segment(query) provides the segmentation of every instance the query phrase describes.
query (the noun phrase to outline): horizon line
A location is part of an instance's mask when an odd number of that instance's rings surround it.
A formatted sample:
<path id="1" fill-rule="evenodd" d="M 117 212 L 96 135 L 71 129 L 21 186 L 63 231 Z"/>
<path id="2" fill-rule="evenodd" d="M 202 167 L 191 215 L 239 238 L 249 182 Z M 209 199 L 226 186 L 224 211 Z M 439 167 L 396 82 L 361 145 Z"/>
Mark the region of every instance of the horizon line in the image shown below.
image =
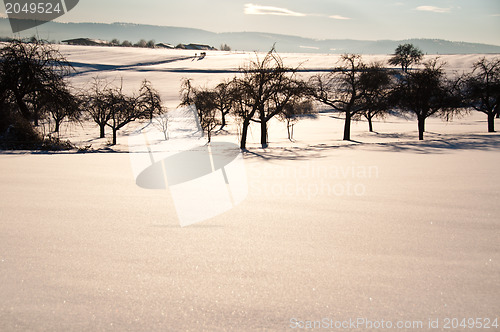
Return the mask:
<path id="1" fill-rule="evenodd" d="M 118 21 L 109 23 L 103 22 L 66 22 L 55 20 L 46 23 L 69 24 L 94 24 L 109 25 L 122 24 L 138 26 L 144 26 L 168 28 L 177 28 L 195 30 L 221 35 L 219 34 L 244 33 L 257 33 L 281 36 L 300 38 L 318 42 L 327 41 L 352 41 L 369 42 L 392 41 L 396 42 L 412 40 L 435 40 L 456 43 L 478 44 L 480 45 L 500 47 L 500 44 L 471 41 L 446 39 L 434 37 L 412 37 L 401 39 L 391 39 L 387 38 L 375 39 L 359 39 L 347 38 L 327 39 L 307 37 L 297 35 L 260 31 L 234 31 L 216 32 L 200 28 L 196 28 L 184 26 L 163 25 L 125 22 L 120 22 Z M 4 19 L 9 21 L 9 17 L 0 16 L 0 20 Z"/>

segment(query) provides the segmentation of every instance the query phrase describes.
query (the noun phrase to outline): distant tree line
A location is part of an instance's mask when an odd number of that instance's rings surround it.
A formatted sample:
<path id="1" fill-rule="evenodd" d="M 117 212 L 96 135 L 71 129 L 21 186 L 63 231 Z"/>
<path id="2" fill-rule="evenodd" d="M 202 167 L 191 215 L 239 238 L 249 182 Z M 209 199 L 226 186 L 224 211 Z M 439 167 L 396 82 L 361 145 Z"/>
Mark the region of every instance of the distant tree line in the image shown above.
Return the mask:
<path id="1" fill-rule="evenodd" d="M 426 118 L 440 116 L 447 120 L 459 113 L 475 110 L 487 115 L 489 132 L 494 132 L 495 116 L 499 116 L 500 78 L 500 58 L 490 60 L 483 58 L 476 61 L 470 71 L 456 77 L 448 77 L 444 71 L 445 64 L 436 59 L 429 60 L 417 69 L 411 70 L 410 66 L 421 61 L 421 55 L 403 61 L 397 53 L 419 54 L 406 47 L 401 47 L 389 62 L 403 66 L 401 70 L 387 68 L 381 63 L 366 64 L 359 54 L 346 54 L 341 57 L 339 64 L 328 73 L 315 75 L 306 82 L 298 77 L 298 68 L 287 67 L 274 49 L 248 63 L 234 78 L 220 82 L 213 88 L 195 87 L 189 79 L 182 80 L 181 105 L 196 105 L 200 122 L 210 141 L 214 132 L 224 130 L 230 117 L 240 125 L 240 148 L 246 150 L 248 133 L 252 122 L 259 125 L 261 147 L 268 147 L 268 132 L 270 120 L 276 118 L 286 123 L 289 140 L 293 140 L 293 126 L 300 118 L 317 116 L 314 103 L 321 103 L 342 114 L 345 122 L 343 140 L 351 140 L 351 121 L 366 118 L 373 132 L 373 119 L 383 117 L 389 112 L 412 113 L 417 119 L 419 139 L 424 139 Z M 139 90 L 131 95 L 123 92 L 123 81 L 118 84 L 95 78 L 86 89 L 77 90 L 69 84 L 68 76 L 74 69 L 54 47 L 37 39 L 28 41 L 14 40 L 0 48 L 0 139 L 4 141 L 43 141 L 38 128 L 40 121 L 53 123 L 52 132 L 57 133 L 64 120 L 79 121 L 86 118 L 93 121 L 99 126 L 99 137 L 105 137 L 107 127 L 113 136 L 111 144 L 117 144 L 117 132 L 129 123 L 139 119 L 151 120 L 160 119 L 155 125 L 161 127 L 167 140 L 168 120 L 159 93 L 148 80 L 144 80 Z"/>
<path id="2" fill-rule="evenodd" d="M 231 51 L 231 47 L 229 45 L 225 44 L 221 44 L 219 49 L 222 51 Z"/>
<path id="3" fill-rule="evenodd" d="M 155 48 L 156 42 L 155 44 L 155 40 L 151 40 L 147 41 L 144 39 L 139 40 L 137 43 L 133 43 L 127 40 L 125 40 L 122 42 L 116 38 L 111 40 L 110 45 L 115 46 L 130 47 L 151 48 Z"/>

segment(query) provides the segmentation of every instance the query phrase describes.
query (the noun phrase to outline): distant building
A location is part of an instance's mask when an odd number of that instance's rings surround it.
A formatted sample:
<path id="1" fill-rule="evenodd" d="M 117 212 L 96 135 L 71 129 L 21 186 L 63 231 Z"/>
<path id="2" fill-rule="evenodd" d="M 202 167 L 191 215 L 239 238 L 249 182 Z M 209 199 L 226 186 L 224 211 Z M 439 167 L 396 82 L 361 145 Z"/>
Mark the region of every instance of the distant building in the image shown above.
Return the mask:
<path id="1" fill-rule="evenodd" d="M 102 40 L 86 38 L 77 38 L 75 39 L 64 40 L 61 42 L 69 44 L 70 45 L 74 45 L 93 46 L 109 46 L 110 42 Z"/>
<path id="2" fill-rule="evenodd" d="M 175 49 L 175 46 L 170 44 L 164 43 L 159 43 L 154 46 L 157 48 L 162 48 L 171 49 Z"/>
<path id="3" fill-rule="evenodd" d="M 198 44 L 180 44 L 175 47 L 178 49 L 197 50 L 217 50 L 217 49 L 213 47 L 208 45 Z"/>

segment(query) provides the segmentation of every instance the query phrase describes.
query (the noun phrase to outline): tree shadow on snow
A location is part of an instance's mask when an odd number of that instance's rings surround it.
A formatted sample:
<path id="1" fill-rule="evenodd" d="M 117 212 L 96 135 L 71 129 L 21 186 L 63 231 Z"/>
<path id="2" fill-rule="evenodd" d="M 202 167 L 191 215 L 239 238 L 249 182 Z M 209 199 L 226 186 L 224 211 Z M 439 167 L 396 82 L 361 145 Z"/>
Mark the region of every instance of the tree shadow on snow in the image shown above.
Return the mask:
<path id="1" fill-rule="evenodd" d="M 488 151 L 498 151 L 500 148 L 500 133 L 471 134 L 461 135 L 446 135 L 428 132 L 426 134 L 428 137 L 421 141 L 416 138 L 414 133 L 380 133 L 374 132 L 362 136 L 358 141 L 353 140 L 349 141 L 336 141 L 330 144 L 323 144 L 309 145 L 310 148 L 319 152 L 335 149 L 354 149 L 380 151 L 401 152 L 406 152 L 422 154 L 443 153 L 450 153 L 454 151 L 465 150 Z M 363 138 L 369 136 L 372 140 L 374 135 L 378 138 L 382 139 L 393 140 L 388 142 L 362 142 Z"/>
<path id="2" fill-rule="evenodd" d="M 490 133 L 492 134 L 473 134 L 458 136 L 445 136 L 442 138 L 431 138 L 420 141 L 417 140 L 400 142 L 380 143 L 374 144 L 376 145 L 384 150 L 398 152 L 409 152 L 425 154 L 432 153 L 449 153 L 454 151 L 463 150 L 490 151 L 498 151 L 500 148 L 500 134 Z"/>
<path id="3" fill-rule="evenodd" d="M 263 149 L 257 148 L 249 150 L 242 150 L 245 159 L 259 159 L 268 161 L 273 160 L 305 160 L 322 158 L 323 156 L 320 152 L 313 148 L 305 147 L 307 148 L 299 147 L 294 148 L 274 147 Z"/>

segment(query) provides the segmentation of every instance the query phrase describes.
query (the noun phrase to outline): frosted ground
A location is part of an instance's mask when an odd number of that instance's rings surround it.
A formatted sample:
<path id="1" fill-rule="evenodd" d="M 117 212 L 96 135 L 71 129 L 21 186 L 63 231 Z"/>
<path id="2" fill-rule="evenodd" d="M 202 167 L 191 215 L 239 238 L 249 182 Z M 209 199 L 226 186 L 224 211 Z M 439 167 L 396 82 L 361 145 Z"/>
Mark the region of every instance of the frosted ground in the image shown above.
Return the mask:
<path id="1" fill-rule="evenodd" d="M 500 203 L 499 153 L 500 135 L 486 133 L 486 116 L 474 113 L 447 123 L 438 118 L 428 120 L 425 142 L 417 142 L 416 121 L 392 117 L 374 123 L 376 133 L 367 133 L 367 122 L 354 123 L 351 143 L 341 142 L 343 121 L 334 113 L 321 113 L 317 119 L 302 120 L 295 127 L 296 143 L 287 142 L 285 124 L 272 122 L 269 149 L 258 149 L 258 127 L 252 128 L 249 149 L 244 159 L 249 185 L 248 198 L 229 212 L 190 227 L 181 228 L 168 190 L 145 190 L 136 186 L 131 172 L 126 135 L 136 124 L 122 131 L 115 152 L 49 154 L 21 152 L 2 152 L 0 161 L 0 330 L 192 330 L 294 330 L 296 321 L 322 320 L 346 321 L 364 318 L 375 322 L 422 321 L 423 330 L 429 330 L 427 321 L 439 319 L 438 331 L 444 327 L 445 318 L 499 318 L 500 294 Z M 210 85 L 234 75 L 233 71 L 255 55 L 212 52 L 203 60 L 192 59 L 194 52 L 63 46 L 62 51 L 81 73 L 71 79 L 76 86 L 85 86 L 94 75 L 124 81 L 124 89 L 137 90 L 142 79 L 150 79 L 170 108 L 177 106 L 180 78 L 192 78 L 197 85 Z M 84 127 L 64 125 L 62 137 L 71 137 L 77 144 L 103 148 L 109 139 L 96 139 L 98 128 L 86 123 Z M 333 67 L 339 56 L 282 54 L 286 65 L 300 65 L 307 70 Z M 469 68 L 478 55 L 443 56 L 450 74 Z M 238 142 L 234 125 L 228 135 L 214 137 L 215 141 Z M 387 58 L 383 56 L 366 56 L 366 60 Z"/>

